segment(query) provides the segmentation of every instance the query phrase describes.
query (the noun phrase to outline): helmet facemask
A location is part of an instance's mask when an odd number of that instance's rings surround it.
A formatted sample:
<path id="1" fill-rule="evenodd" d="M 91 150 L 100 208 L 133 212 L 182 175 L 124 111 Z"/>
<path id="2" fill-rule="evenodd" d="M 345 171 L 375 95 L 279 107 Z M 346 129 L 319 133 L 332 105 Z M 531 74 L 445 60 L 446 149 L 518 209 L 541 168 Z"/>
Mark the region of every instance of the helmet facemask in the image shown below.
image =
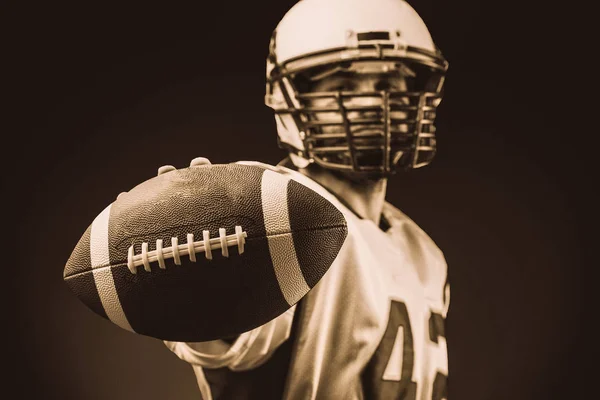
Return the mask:
<path id="1" fill-rule="evenodd" d="M 370 178 L 377 178 L 392 175 L 399 169 L 404 170 L 421 167 L 428 164 L 434 156 L 436 148 L 434 118 L 442 97 L 443 73 L 429 66 L 405 61 L 361 60 L 353 62 L 340 62 L 308 69 L 281 79 L 287 81 L 279 86 L 287 106 L 275 109 L 276 114 L 291 116 L 299 131 L 305 150 L 302 156 L 328 169 L 351 172 Z M 380 82 L 367 90 L 355 89 L 351 86 L 336 86 L 336 82 L 356 82 L 377 77 Z"/>

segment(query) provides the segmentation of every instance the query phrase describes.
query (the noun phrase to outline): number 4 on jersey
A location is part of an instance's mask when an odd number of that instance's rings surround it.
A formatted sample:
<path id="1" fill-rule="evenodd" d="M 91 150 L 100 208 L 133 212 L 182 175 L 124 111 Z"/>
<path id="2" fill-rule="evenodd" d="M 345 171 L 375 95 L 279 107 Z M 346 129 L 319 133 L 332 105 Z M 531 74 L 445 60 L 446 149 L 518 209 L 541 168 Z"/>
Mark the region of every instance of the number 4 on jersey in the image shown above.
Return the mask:
<path id="1" fill-rule="evenodd" d="M 365 397 L 371 399 L 382 399 L 416 400 L 417 384 L 412 379 L 412 375 L 414 363 L 414 355 L 413 336 L 407 309 L 404 303 L 392 300 L 387 328 L 377 349 L 362 375 Z M 444 374 L 438 373 L 433 384 L 432 400 L 441 400 L 447 398 L 446 382 L 447 378 Z M 443 336 L 443 320 L 439 314 L 432 314 L 430 324 L 430 337 L 435 339 L 439 336 Z"/>

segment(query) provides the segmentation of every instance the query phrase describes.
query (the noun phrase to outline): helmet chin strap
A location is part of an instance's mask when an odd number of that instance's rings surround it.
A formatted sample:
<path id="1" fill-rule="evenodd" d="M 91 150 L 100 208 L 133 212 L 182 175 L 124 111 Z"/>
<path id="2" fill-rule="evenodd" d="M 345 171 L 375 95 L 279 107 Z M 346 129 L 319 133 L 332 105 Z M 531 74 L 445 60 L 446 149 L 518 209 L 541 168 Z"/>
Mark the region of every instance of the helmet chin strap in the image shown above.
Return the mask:
<path id="1" fill-rule="evenodd" d="M 311 161 L 302 157 L 299 156 L 291 152 L 289 154 L 290 159 L 295 166 L 299 168 L 304 168 L 309 167 L 307 166 L 311 164 Z"/>

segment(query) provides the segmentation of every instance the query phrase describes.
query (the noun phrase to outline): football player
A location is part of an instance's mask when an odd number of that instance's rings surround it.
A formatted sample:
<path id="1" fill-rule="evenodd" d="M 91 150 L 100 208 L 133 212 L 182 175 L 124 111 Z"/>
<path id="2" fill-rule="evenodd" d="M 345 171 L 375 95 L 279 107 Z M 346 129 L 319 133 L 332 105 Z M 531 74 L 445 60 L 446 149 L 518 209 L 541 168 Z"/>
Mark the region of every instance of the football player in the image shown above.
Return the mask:
<path id="1" fill-rule="evenodd" d="M 418 225 L 385 200 L 387 180 L 392 174 L 425 166 L 432 160 L 436 149 L 434 121 L 448 64 L 434 43 L 428 29 L 414 9 L 403 0 L 302 0 L 289 10 L 273 32 L 267 63 L 267 83 L 266 104 L 274 110 L 280 146 L 289 151 L 289 157 L 273 169 L 319 192 L 346 215 L 349 236 L 327 274 L 299 303 L 282 315 L 260 327 L 233 338 L 198 343 L 164 342 L 175 354 L 193 366 L 203 399 L 371 399 L 438 400 L 447 398 L 447 351 L 443 325 L 450 304 L 446 262 L 441 251 Z"/>

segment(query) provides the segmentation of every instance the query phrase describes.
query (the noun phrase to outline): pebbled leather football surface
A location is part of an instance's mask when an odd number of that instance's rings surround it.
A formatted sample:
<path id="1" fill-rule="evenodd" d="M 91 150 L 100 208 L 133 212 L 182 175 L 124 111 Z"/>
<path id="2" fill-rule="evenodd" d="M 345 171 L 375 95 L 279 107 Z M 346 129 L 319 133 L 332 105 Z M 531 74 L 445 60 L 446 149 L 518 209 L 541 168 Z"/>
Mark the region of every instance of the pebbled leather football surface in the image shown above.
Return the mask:
<path id="1" fill-rule="evenodd" d="M 272 170 L 255 165 L 226 164 L 194 166 L 165 172 L 122 194 L 97 217 L 83 235 L 65 266 L 64 280 L 77 297 L 93 311 L 123 328 L 141 334 L 172 341 L 205 341 L 236 335 L 257 327 L 280 315 L 300 300 L 324 275 L 336 257 L 347 235 L 346 222 L 341 212 L 316 192 Z"/>

